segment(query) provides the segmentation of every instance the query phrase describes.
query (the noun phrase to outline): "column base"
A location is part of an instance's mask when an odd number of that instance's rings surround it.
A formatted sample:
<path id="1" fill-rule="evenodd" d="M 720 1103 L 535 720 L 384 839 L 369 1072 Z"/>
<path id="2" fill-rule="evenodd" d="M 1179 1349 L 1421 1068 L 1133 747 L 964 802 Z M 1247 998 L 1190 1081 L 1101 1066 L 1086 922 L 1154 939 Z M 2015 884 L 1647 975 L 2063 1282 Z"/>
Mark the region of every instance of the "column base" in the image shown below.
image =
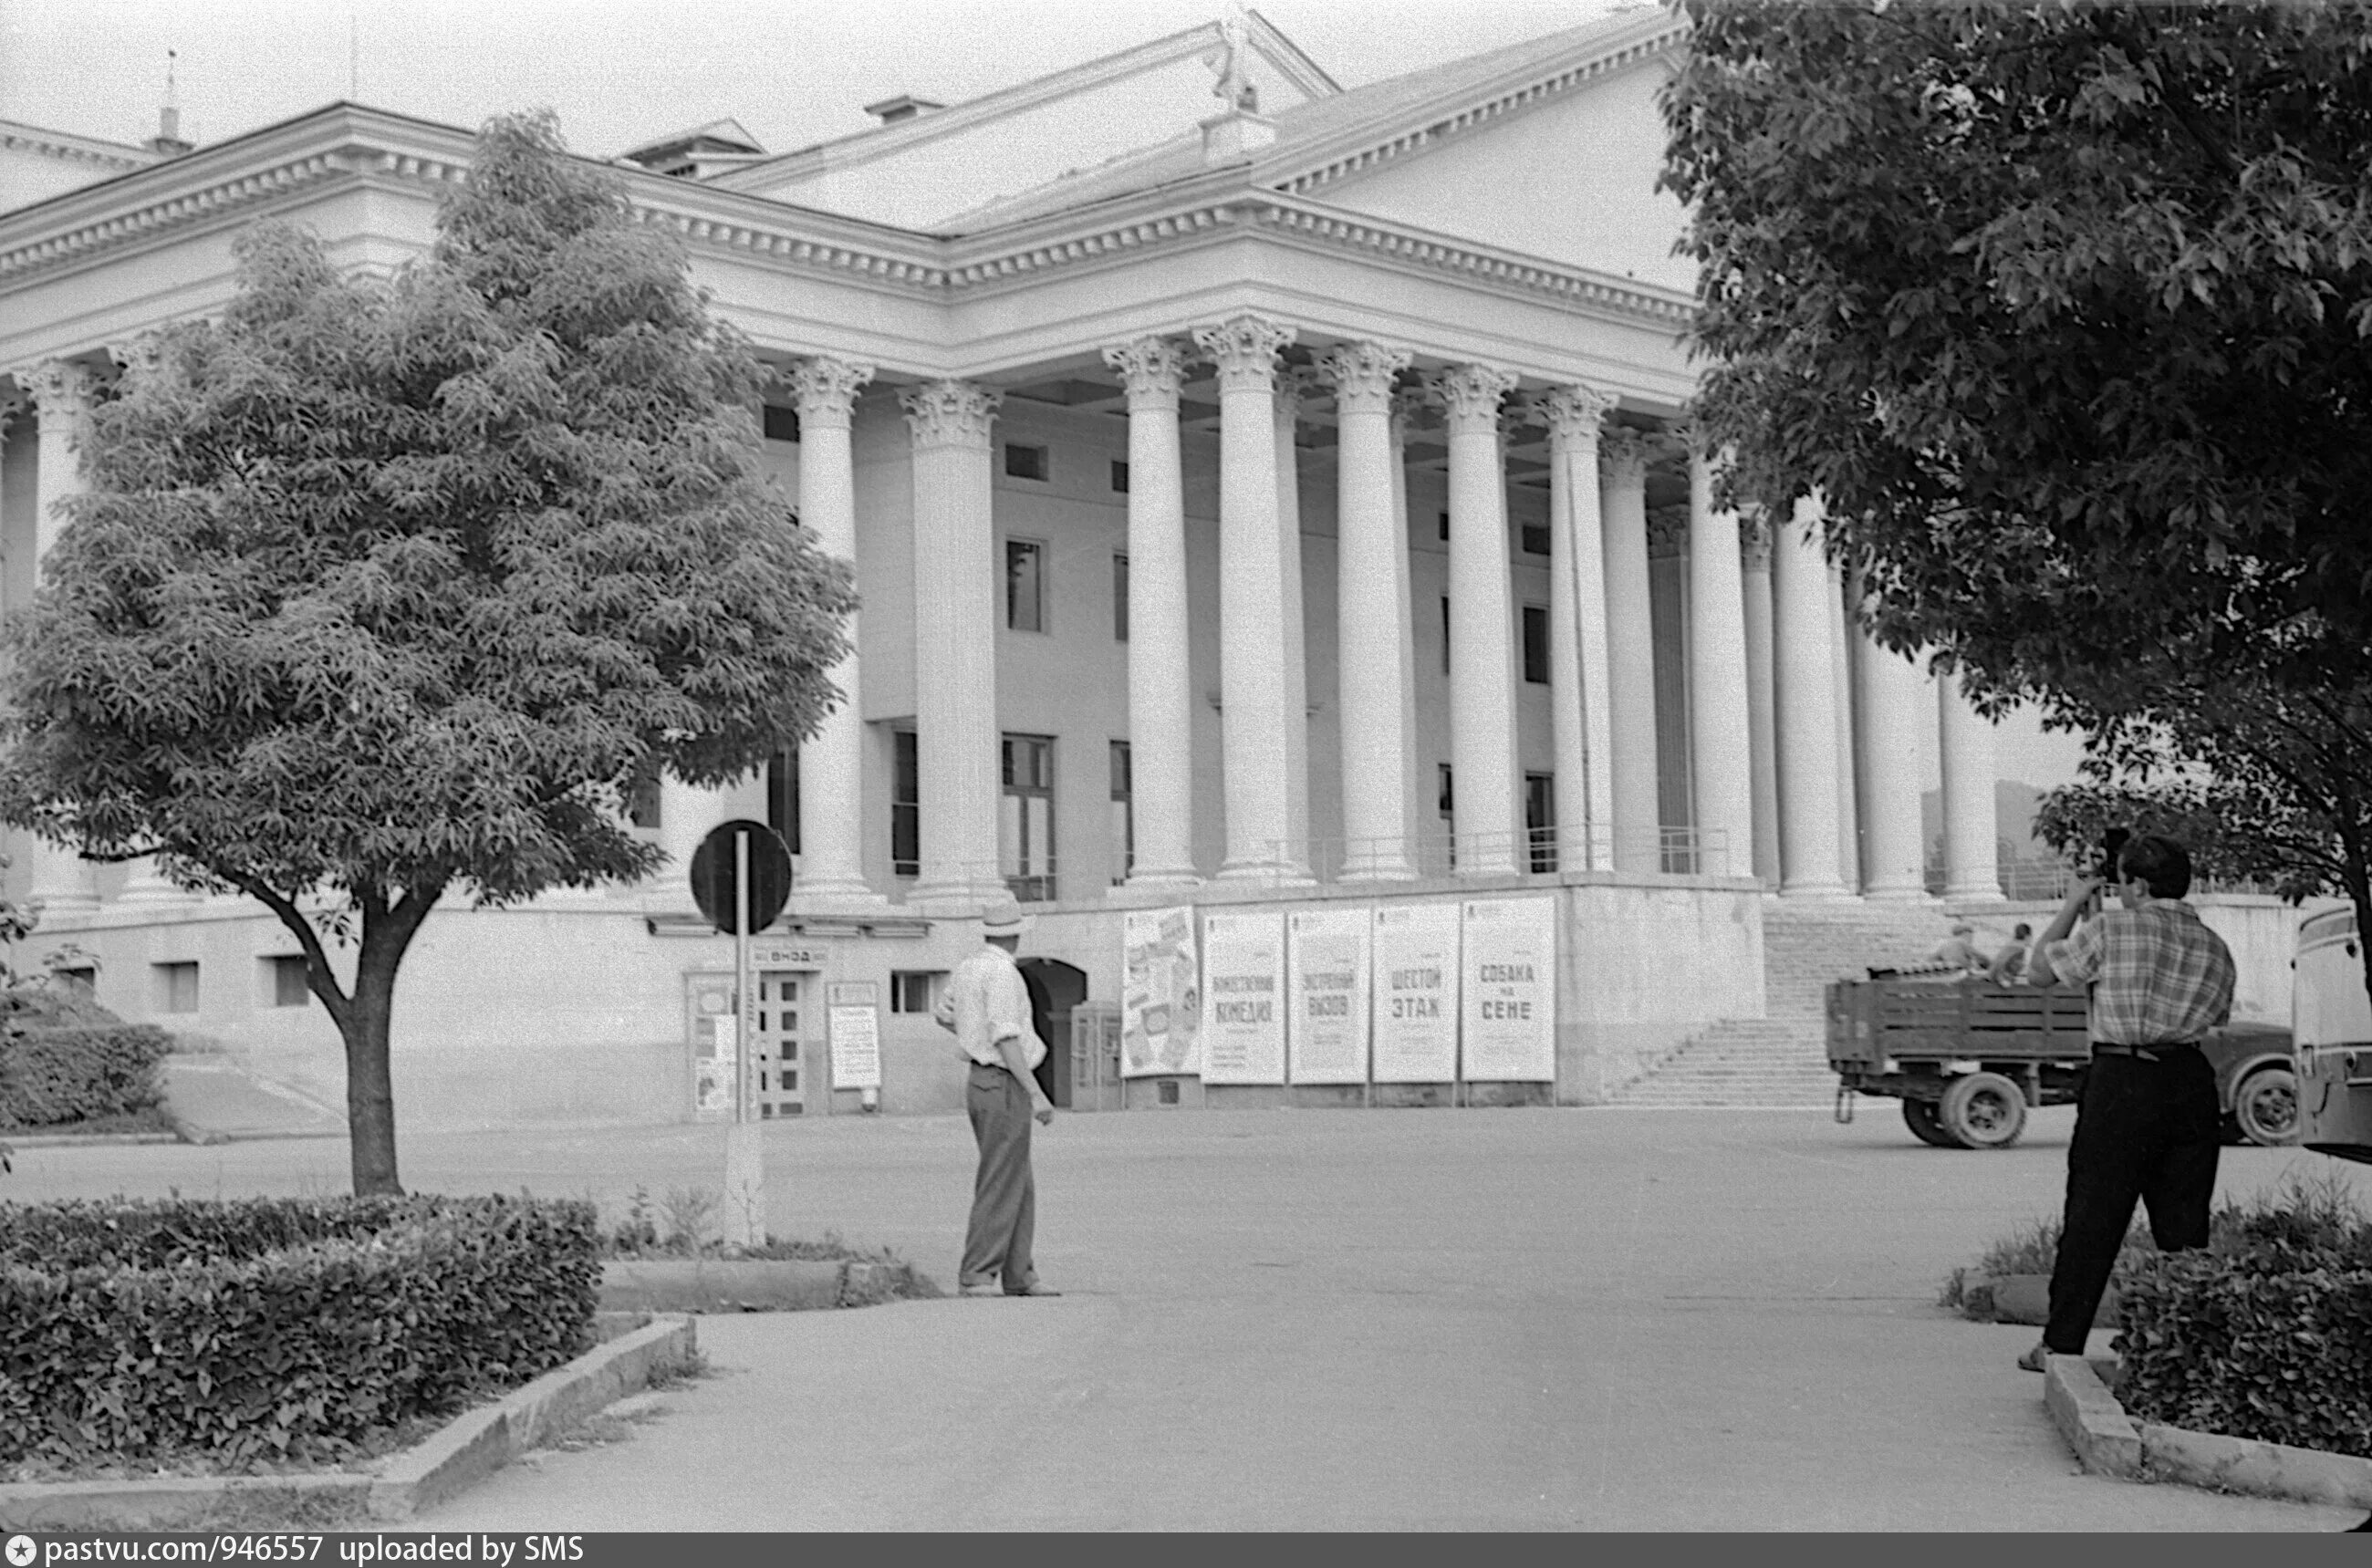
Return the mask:
<path id="1" fill-rule="evenodd" d="M 1401 883 L 1418 880 L 1418 872 L 1404 862 L 1394 865 L 1355 867 L 1346 867 L 1338 875 L 1336 881 L 1341 884 Z"/>
<path id="2" fill-rule="evenodd" d="M 1997 882 L 1971 885 L 1947 885 L 1942 896 L 1945 900 L 1955 902 L 2005 902 L 2008 901 Z"/>
<path id="3" fill-rule="evenodd" d="M 1854 899 L 1857 896 L 1841 882 L 1798 884 L 1791 886 L 1783 883 L 1778 889 L 1778 896 L 1788 900 L 1837 902 Z"/>
<path id="4" fill-rule="evenodd" d="M 1862 896 L 1866 901 L 1876 903 L 1931 903 L 1936 901 L 1922 884 L 1914 887 L 1883 887 L 1876 886 L 1866 889 Z"/>
<path id="5" fill-rule="evenodd" d="M 87 893 L 56 894 L 35 893 L 28 896 L 27 904 L 42 916 L 79 917 L 98 913 L 102 902 L 96 895 Z"/>

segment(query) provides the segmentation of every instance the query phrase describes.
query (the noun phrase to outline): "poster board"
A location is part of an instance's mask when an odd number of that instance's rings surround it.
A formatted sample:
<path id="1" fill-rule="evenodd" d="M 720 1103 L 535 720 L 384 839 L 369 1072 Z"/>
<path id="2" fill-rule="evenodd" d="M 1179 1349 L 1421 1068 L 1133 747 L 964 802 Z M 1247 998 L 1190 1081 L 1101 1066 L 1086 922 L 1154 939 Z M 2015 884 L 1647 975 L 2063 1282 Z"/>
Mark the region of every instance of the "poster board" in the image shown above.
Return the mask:
<path id="1" fill-rule="evenodd" d="M 1371 912 L 1364 908 L 1296 911 L 1287 918 L 1289 1079 L 1294 1085 L 1363 1085 L 1367 1081 L 1369 973 L 1372 929 Z"/>
<path id="2" fill-rule="evenodd" d="M 1459 907 L 1454 902 L 1385 905 L 1374 911 L 1372 935 L 1373 1080 L 1379 1084 L 1449 1083 L 1457 1077 L 1460 925 Z"/>
<path id="3" fill-rule="evenodd" d="M 1553 899 L 1533 897 L 1466 900 L 1461 904 L 1461 994 L 1462 1075 L 1468 1082 L 1553 1082 L 1555 1077 L 1556 910 Z"/>
<path id="4" fill-rule="evenodd" d="M 1126 1077 L 1201 1073 L 1199 963 L 1192 907 L 1180 907 L 1125 912 L 1122 925 L 1122 1074 Z"/>
<path id="5" fill-rule="evenodd" d="M 837 982 L 828 987 L 828 1022 L 832 1088 L 837 1089 L 879 1089 L 881 1083 L 878 997 L 874 981 Z"/>
<path id="6" fill-rule="evenodd" d="M 1285 919 L 1279 911 L 1211 912 L 1203 919 L 1203 1078 L 1205 1085 L 1283 1085 L 1285 1080 Z"/>

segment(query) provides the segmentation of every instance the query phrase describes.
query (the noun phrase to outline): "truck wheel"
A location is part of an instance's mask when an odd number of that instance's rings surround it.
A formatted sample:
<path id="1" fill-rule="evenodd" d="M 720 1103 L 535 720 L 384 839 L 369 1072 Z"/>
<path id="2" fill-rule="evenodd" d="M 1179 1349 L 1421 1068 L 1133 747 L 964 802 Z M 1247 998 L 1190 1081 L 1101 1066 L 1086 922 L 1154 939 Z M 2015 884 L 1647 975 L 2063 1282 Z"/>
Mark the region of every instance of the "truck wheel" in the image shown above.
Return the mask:
<path id="1" fill-rule="evenodd" d="M 2296 1078 L 2290 1069 L 2276 1066 L 2261 1069 L 2250 1075 L 2235 1091 L 2233 1116 L 2240 1132 L 2249 1142 L 2262 1146 L 2278 1146 L 2295 1144 L 2298 1137 Z"/>
<path id="2" fill-rule="evenodd" d="M 2021 1134 L 2026 1115 L 2025 1099 L 2017 1086 L 2001 1074 L 1981 1072 L 1956 1078 L 1939 1103 L 1938 1117 L 1943 1129 L 1964 1146 L 1980 1149 L 2006 1147 Z"/>
<path id="3" fill-rule="evenodd" d="M 1945 1131 L 1940 1121 L 1937 1103 L 1905 1097 L 1901 1103 L 1903 1121 L 1914 1136 L 1924 1143 L 1936 1147 L 1958 1147 L 1962 1146 Z"/>

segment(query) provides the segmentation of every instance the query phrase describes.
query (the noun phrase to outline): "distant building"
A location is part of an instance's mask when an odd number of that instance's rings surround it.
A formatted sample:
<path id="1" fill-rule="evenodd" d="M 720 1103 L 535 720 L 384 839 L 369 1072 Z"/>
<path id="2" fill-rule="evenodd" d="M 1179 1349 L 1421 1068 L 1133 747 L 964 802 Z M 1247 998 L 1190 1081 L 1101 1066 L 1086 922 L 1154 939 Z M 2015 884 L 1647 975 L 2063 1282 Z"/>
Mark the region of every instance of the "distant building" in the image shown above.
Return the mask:
<path id="1" fill-rule="evenodd" d="M 616 158 L 637 210 L 684 237 L 700 283 L 780 374 L 765 419 L 766 460 L 828 549 L 854 559 L 865 603 L 845 707 L 804 748 L 735 790 L 662 789 L 645 829 L 677 858 L 727 817 L 772 819 L 798 855 L 799 891 L 764 946 L 762 1035 L 770 1115 L 850 1109 L 820 1058 L 827 998 L 878 1005 L 885 1109 L 954 1109 L 963 1080 L 924 1009 L 986 901 L 1022 899 L 1055 1003 L 1120 1004 L 1122 911 L 1167 906 L 1279 913 L 1540 895 L 1558 912 L 1553 1074 L 1523 1094 L 1594 1100 L 1714 1019 L 1762 1012 L 1762 899 L 1921 900 L 1920 734 L 1941 724 L 1949 895 L 1995 897 L 1991 738 L 1954 692 L 1849 632 L 1836 577 L 1803 542 L 1808 510 L 1773 532 L 1713 509 L 1707 467 L 1675 429 L 1691 395 L 1691 267 L 1671 253 L 1682 214 L 1655 185 L 1662 138 L 1654 99 L 1686 43 L 1685 22 L 1645 7 L 1347 92 L 1258 17 L 1188 29 L 962 104 L 885 99 L 864 133 L 776 155 L 729 119 L 657 138 Z M 0 610 L 24 605 L 76 470 L 70 442 L 82 410 L 140 331 L 218 308 L 232 290 L 231 241 L 260 218 L 301 219 L 347 264 L 390 266 L 428 244 L 436 200 L 469 164 L 467 131 L 341 104 L 179 155 L 0 123 L 0 389 L 11 410 L 0 477 Z M 645 887 L 433 917 L 406 968 L 396 1020 L 398 1095 L 409 1124 L 693 1115 L 728 945 L 703 932 L 674 869 Z M 343 1069 L 285 935 L 255 905 L 182 896 L 142 866 L 101 867 L 18 841 L 7 886 L 44 907 L 42 936 L 90 951 L 106 1005 L 236 1047 L 287 1079 L 335 1094 Z"/>

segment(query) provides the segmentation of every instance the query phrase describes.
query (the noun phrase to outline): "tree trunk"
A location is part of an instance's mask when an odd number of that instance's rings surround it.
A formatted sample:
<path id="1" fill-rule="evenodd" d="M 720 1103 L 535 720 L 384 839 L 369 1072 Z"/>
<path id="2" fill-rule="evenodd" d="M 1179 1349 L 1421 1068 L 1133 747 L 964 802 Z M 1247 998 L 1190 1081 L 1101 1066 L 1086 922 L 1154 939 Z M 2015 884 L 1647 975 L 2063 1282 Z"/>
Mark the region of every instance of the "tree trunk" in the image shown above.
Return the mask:
<path id="1" fill-rule="evenodd" d="M 398 1170 L 390 1053 L 390 1027 L 395 966 L 373 952 L 373 941 L 365 936 L 349 1015 L 343 1029 L 347 1075 L 347 1099 L 353 1191 L 357 1196 L 402 1194 Z"/>

